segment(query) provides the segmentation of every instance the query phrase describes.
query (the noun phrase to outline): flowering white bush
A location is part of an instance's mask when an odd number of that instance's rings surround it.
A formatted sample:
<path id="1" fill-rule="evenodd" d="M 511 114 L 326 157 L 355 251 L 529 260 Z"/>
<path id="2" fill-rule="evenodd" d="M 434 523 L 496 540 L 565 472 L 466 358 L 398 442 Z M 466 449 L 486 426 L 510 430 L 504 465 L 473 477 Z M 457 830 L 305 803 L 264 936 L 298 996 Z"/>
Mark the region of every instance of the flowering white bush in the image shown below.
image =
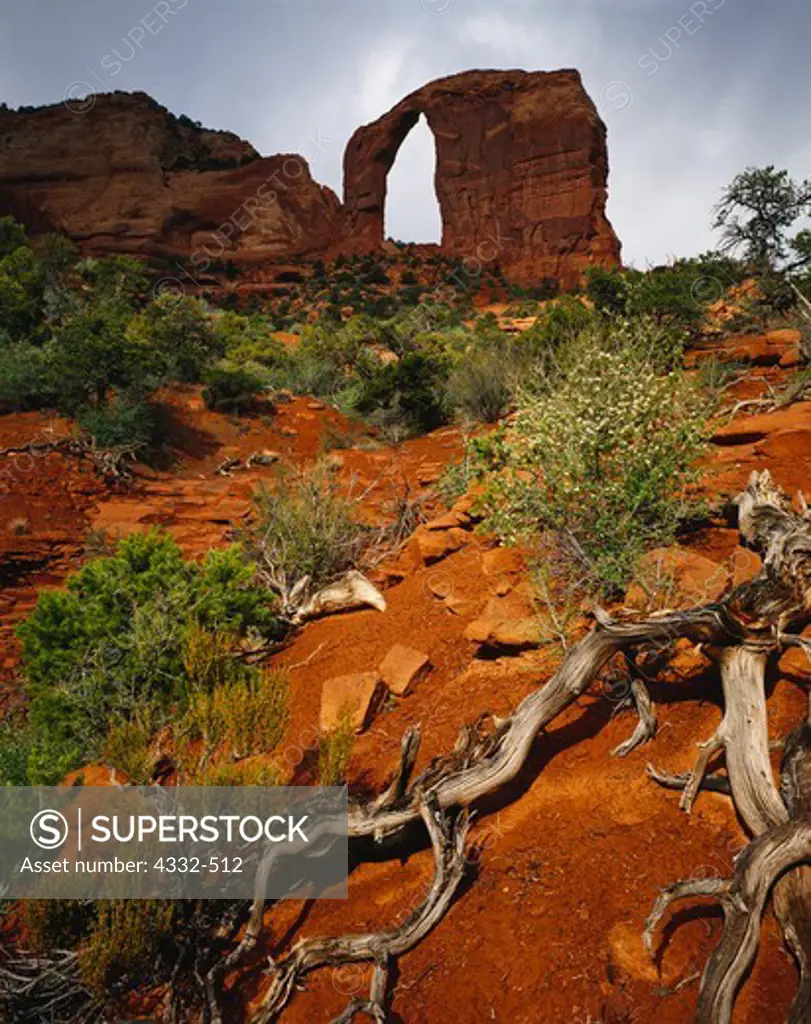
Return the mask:
<path id="1" fill-rule="evenodd" d="M 489 462 L 497 471 L 489 477 L 486 502 L 490 523 L 506 542 L 530 539 L 544 528 L 556 531 L 566 549 L 605 591 L 617 590 L 629 579 L 636 558 L 649 546 L 670 541 L 685 511 L 685 490 L 691 464 L 700 449 L 706 403 L 698 388 L 678 369 L 672 369 L 675 352 L 661 350 L 662 337 L 655 325 L 643 320 L 613 322 L 609 333 L 589 329 L 560 352 L 552 369 L 525 383 L 518 396 L 517 413 L 511 425 L 489 443 Z"/>

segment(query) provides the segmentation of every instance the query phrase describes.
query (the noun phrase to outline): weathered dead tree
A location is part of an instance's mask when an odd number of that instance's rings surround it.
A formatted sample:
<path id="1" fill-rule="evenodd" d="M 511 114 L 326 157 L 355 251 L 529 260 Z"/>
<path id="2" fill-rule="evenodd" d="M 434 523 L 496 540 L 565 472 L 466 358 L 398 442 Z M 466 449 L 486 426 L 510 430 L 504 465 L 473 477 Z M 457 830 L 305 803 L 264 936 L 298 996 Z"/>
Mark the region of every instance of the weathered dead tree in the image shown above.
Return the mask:
<path id="1" fill-rule="evenodd" d="M 463 877 L 465 865 L 465 841 L 469 824 L 468 814 L 464 811 L 454 818 L 439 811 L 435 798 L 418 795 L 419 812 L 431 840 L 435 861 L 435 875 L 431 886 L 421 903 L 396 926 L 377 933 L 366 933 L 333 938 L 317 938 L 300 941 L 283 961 L 272 965 L 273 978 L 259 1011 L 253 1019 L 256 1024 L 266 1024 L 276 1019 L 287 1004 L 295 987 L 306 974 L 318 968 L 361 962 L 374 965 L 369 1000 L 354 999 L 337 1021 L 350 1021 L 356 1013 L 363 1012 L 379 1021 L 386 1021 L 389 971 L 394 959 L 416 946 L 444 916 Z"/>
<path id="2" fill-rule="evenodd" d="M 79 972 L 77 951 L 55 950 L 47 954 L 36 954 L 24 951 L 9 951 L 7 955 L 0 955 L 0 1018 L 7 1023 L 39 1021 L 58 1021 L 62 1024 L 101 1024 L 104 1013 L 104 1006 L 82 983 Z"/>
<path id="3" fill-rule="evenodd" d="M 728 1023 L 736 993 L 758 946 L 760 914 L 773 887 L 776 912 L 801 971 L 801 983 L 789 1020 L 791 1024 L 811 1020 L 811 887 L 808 868 L 796 866 L 811 858 L 811 730 L 804 729 L 786 743 L 780 795 L 770 764 L 764 681 L 767 659 L 787 646 L 807 644 L 798 634 L 811 615 L 811 518 L 803 502 L 797 514 L 767 472 L 753 475 L 737 503 L 742 540 L 762 557 L 762 570 L 721 600 L 684 611 L 660 613 L 647 618 L 612 618 L 598 610 L 594 629 L 569 650 L 557 674 L 525 698 L 512 716 L 502 721 L 483 714 L 474 725 L 463 727 L 453 751 L 435 759 L 412 780 L 421 736 L 417 727 L 404 734 L 399 767 L 385 791 L 372 801 L 350 807 L 350 837 L 393 842 L 421 818 L 429 829 L 437 858 L 437 879 L 420 912 L 410 917 L 411 927 L 368 936 L 305 940 L 283 962 L 270 964 L 271 983 L 252 1024 L 266 1024 L 281 1014 L 301 976 L 315 968 L 363 959 L 377 965 L 371 1000 L 352 1003 L 340 1020 L 349 1020 L 357 1010 L 383 1020 L 381 949 L 391 958 L 411 948 L 445 913 L 461 876 L 461 840 L 467 824 L 453 836 L 439 825 L 441 811 L 463 808 L 508 784 L 522 768 L 540 731 L 589 688 L 608 661 L 621 651 L 633 666 L 633 656 L 652 647 L 666 650 L 676 639 L 687 638 L 712 655 L 720 668 L 725 704 L 723 723 L 703 747 L 694 771 L 680 777 L 651 770 L 652 778 L 668 787 L 683 790 L 682 806 L 688 811 L 701 788 L 730 793 L 744 825 L 755 838 L 736 864 L 734 878 L 679 882 L 662 893 L 647 924 L 646 939 L 650 944 L 655 925 L 672 901 L 687 896 L 720 896 L 728 916 L 724 934 L 703 975 L 697 1013 L 700 1024 Z M 615 751 L 622 756 L 653 737 L 656 719 L 644 681 L 636 676 L 630 694 L 640 719 L 632 737 Z M 727 776 L 705 775 L 712 754 L 725 751 Z"/>
<path id="4" fill-rule="evenodd" d="M 88 459 L 98 474 L 107 482 L 113 484 L 130 480 L 132 475 L 129 465 L 136 460 L 144 445 L 140 442 L 110 447 L 97 446 L 95 438 L 77 437 L 60 438 L 52 441 L 32 441 L 24 445 L 7 447 L 0 449 L 0 458 L 17 455 L 40 455 L 57 452 L 80 459 Z"/>

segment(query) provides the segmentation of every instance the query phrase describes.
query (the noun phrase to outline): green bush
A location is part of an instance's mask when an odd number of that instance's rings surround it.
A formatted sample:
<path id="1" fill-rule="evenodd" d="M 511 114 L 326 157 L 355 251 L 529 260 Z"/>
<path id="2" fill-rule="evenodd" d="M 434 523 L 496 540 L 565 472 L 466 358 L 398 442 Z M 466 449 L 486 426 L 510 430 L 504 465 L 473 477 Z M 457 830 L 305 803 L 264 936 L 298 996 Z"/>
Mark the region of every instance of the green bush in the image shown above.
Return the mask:
<path id="1" fill-rule="evenodd" d="M 127 325 L 126 336 L 129 351 L 138 353 L 151 364 L 160 376 L 167 379 L 194 382 L 200 381 L 204 370 L 213 360 L 224 355 L 224 339 L 218 335 L 202 302 L 195 298 L 165 293 L 154 300 Z"/>
<path id="2" fill-rule="evenodd" d="M 230 680 L 225 681 L 208 690 L 200 688 L 192 694 L 188 709 L 180 727 L 181 736 L 187 740 L 201 740 L 204 754 L 209 755 L 216 751 L 235 760 L 272 752 L 282 739 L 289 720 L 289 688 L 286 674 L 279 672 L 245 669 Z"/>
<path id="3" fill-rule="evenodd" d="M 78 963 L 81 980 L 96 997 L 107 1000 L 114 994 L 126 992 L 153 975 L 155 964 L 174 949 L 172 938 L 178 906 L 173 901 L 151 900 L 111 900 L 98 902 L 95 920 L 92 925 L 87 939 L 79 949 Z"/>
<path id="4" fill-rule="evenodd" d="M 153 742 L 153 726 L 151 710 L 148 705 L 145 710 L 138 710 L 131 719 L 123 718 L 116 718 L 112 720 L 101 750 L 101 756 L 105 763 L 123 773 L 129 782 L 135 785 L 148 785 L 152 780 L 157 759 Z"/>
<path id="5" fill-rule="evenodd" d="M 446 388 L 446 399 L 448 407 L 460 413 L 465 419 L 478 422 L 493 423 L 505 414 L 512 400 L 515 380 L 515 368 L 512 364 L 512 354 L 505 345 L 483 347 L 470 353 L 455 365 L 449 376 Z"/>
<path id="6" fill-rule="evenodd" d="M 355 732 L 349 712 L 345 711 L 340 716 L 338 724 L 334 730 L 320 738 L 318 750 L 318 784 L 322 786 L 334 786 L 345 782 L 347 768 L 351 755 Z"/>
<path id="7" fill-rule="evenodd" d="M 81 429 L 93 442 L 97 447 L 104 449 L 112 449 L 131 446 L 137 450 L 149 446 L 153 441 L 155 433 L 155 420 L 153 408 L 144 401 L 129 401 L 125 398 L 116 397 L 105 404 L 94 406 L 86 406 L 77 412 L 77 421 Z"/>
<path id="8" fill-rule="evenodd" d="M 0 336 L 0 411 L 23 410 L 40 407 L 50 400 L 53 393 L 45 379 L 47 364 L 45 354 L 40 346 L 26 342 L 10 342 L 4 345 L 4 340 Z"/>
<path id="9" fill-rule="evenodd" d="M 380 365 L 368 376 L 362 378 L 360 392 L 355 402 L 355 409 L 374 423 L 390 431 L 397 428 L 400 436 L 413 436 L 432 430 L 446 422 L 447 417 L 444 402 L 444 392 L 448 369 L 447 362 L 420 351 L 406 352 L 400 360 Z"/>
<path id="10" fill-rule="evenodd" d="M 205 387 L 203 391 L 203 399 L 209 409 L 239 415 L 248 413 L 255 408 L 257 399 L 264 389 L 264 382 L 256 373 L 246 368 L 221 363 L 206 370 L 204 374 Z"/>
<path id="11" fill-rule="evenodd" d="M 87 933 L 93 922 L 93 909 L 88 901 L 61 899 L 33 899 L 22 901 L 22 917 L 27 939 L 27 947 L 37 954 L 46 956 L 55 950 L 73 948 Z"/>
<path id="12" fill-rule="evenodd" d="M 176 543 L 168 536 L 152 532 L 132 535 L 119 542 L 112 556 L 94 559 L 68 580 L 67 590 L 42 593 L 32 614 L 17 630 L 23 646 L 23 665 L 29 702 L 28 726 L 34 734 L 27 767 L 31 784 L 58 782 L 66 772 L 99 755 L 101 746 L 113 719 L 131 719 L 153 706 L 157 718 L 173 703 L 186 701 L 190 686 L 185 662 L 186 644 L 191 629 L 241 634 L 253 628 L 271 635 L 276 625 L 268 594 L 254 583 L 254 570 L 245 563 L 239 547 L 210 552 L 202 562 L 185 561 Z"/>
<path id="13" fill-rule="evenodd" d="M 662 352 L 661 329 L 649 320 L 615 321 L 608 332 L 590 329 L 559 352 L 554 374 L 542 373 L 519 391 L 517 417 L 509 429 L 478 444 L 478 463 L 488 471 L 485 505 L 489 525 L 507 542 L 534 541 L 541 530 L 553 531 L 578 570 L 609 595 L 618 593 L 630 578 L 636 559 L 647 547 L 670 542 L 685 512 L 690 466 L 700 449 L 706 400 L 692 381 L 672 365 L 672 356 Z"/>
<path id="14" fill-rule="evenodd" d="M 273 487 L 261 484 L 254 498 L 256 517 L 249 534 L 249 549 L 270 585 L 285 589 L 307 576 L 313 587 L 324 585 L 357 564 L 368 540 L 369 528 L 356 519 L 356 503 L 342 492 L 335 474 L 326 463 L 319 463 L 309 470 L 284 470 L 279 473 Z"/>
<path id="15" fill-rule="evenodd" d="M 11 714 L 0 722 L 0 786 L 28 786 L 28 763 L 33 741 L 33 734 L 19 714 Z"/>

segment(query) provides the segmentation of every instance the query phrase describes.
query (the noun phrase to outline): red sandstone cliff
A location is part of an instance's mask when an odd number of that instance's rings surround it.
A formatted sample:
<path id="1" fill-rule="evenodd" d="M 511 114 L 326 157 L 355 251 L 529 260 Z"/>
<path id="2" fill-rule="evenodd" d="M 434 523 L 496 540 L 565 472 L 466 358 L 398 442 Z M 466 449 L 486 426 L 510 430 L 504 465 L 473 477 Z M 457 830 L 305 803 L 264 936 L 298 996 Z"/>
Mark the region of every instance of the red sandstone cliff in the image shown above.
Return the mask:
<path id="1" fill-rule="evenodd" d="M 406 97 L 386 115 L 354 132 L 344 156 L 344 207 L 330 190 L 314 181 L 304 158 L 290 154 L 261 158 L 251 145 L 231 133 L 205 130 L 185 118 L 176 118 L 144 93 L 99 95 L 83 114 L 60 105 L 21 111 L 0 110 L 0 214 L 12 213 L 32 230 L 64 230 L 87 250 L 191 255 L 199 270 L 219 258 L 285 259 L 294 253 L 364 252 L 383 243 L 386 179 L 403 139 L 423 113 L 436 139 L 437 160 L 435 184 L 443 222 L 443 250 L 470 262 L 469 269 L 498 261 L 509 279 L 531 285 L 551 276 L 573 286 L 590 263 L 618 264 L 620 245 L 605 215 L 607 160 L 605 127 L 575 72 L 471 71 L 434 81 Z"/>
<path id="2" fill-rule="evenodd" d="M 215 258 L 231 255 L 231 249 L 272 258 L 324 246 L 331 235 L 340 204 L 332 191 L 314 182 L 305 159 L 297 155 L 284 155 L 262 158 L 250 144 L 229 133 L 202 129 L 187 119 L 175 117 L 146 95 L 117 93 L 97 96 L 91 108 L 80 115 L 61 105 L 21 111 L 0 110 L 0 213 L 12 213 L 33 230 L 62 230 L 90 251 L 156 252 L 165 251 L 193 253 L 203 247 Z"/>

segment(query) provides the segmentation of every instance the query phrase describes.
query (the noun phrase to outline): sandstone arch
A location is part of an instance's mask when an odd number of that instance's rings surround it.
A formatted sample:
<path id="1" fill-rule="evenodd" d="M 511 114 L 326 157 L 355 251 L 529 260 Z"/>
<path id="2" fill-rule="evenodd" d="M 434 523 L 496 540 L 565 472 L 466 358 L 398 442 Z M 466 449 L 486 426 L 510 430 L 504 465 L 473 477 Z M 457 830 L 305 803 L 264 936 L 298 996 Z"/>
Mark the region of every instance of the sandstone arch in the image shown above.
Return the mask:
<path id="1" fill-rule="evenodd" d="M 573 284 L 590 263 L 619 264 L 620 245 L 605 214 L 607 160 L 605 127 L 574 69 L 554 72 L 471 71 L 437 80 L 413 92 L 375 122 L 358 129 L 350 139 L 344 157 L 343 251 L 352 252 L 374 251 L 383 241 L 387 175 L 407 134 L 423 114 L 436 141 L 435 185 L 442 221 L 442 247 L 449 255 L 499 261 L 512 278 L 529 283 L 556 276 L 565 286 Z"/>

